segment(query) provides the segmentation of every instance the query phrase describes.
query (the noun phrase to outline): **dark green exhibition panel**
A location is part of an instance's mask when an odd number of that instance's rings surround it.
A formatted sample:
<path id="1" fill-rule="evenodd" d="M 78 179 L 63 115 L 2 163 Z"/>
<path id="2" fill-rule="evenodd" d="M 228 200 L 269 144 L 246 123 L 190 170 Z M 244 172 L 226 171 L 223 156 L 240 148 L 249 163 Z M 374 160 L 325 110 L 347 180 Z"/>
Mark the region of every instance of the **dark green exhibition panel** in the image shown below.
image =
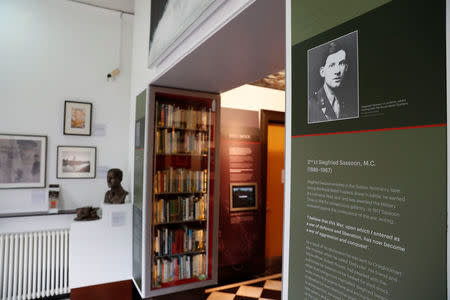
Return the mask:
<path id="1" fill-rule="evenodd" d="M 292 37 L 292 88 L 291 111 L 292 116 L 290 233 L 288 299 L 447 299 L 447 158 L 445 1 L 291 1 Z"/>
<path id="2" fill-rule="evenodd" d="M 350 284 L 337 280 L 334 276 L 343 278 L 388 299 L 446 299 L 446 265 L 445 261 L 446 188 L 446 127 L 388 131 L 293 138 L 292 143 L 292 177 L 289 291 L 289 299 L 302 299 L 307 287 L 314 290 L 309 284 L 322 277 L 350 289 Z M 349 257 L 311 246 L 307 249 L 308 241 L 353 256 Z M 349 293 L 335 285 L 335 288 L 362 300 L 361 295 Z M 359 291 L 370 299 L 376 299 L 374 295 Z M 394 274 L 383 267 L 389 267 L 402 275 Z M 323 221 L 332 221 L 345 227 L 334 225 Z M 326 272 L 325 274 L 310 267 L 315 267 Z M 333 292 L 328 288 L 322 287 L 325 292 Z M 334 286 L 329 282 L 325 281 L 326 286 Z M 333 261 L 331 255 L 341 260 Z M 356 259 L 369 260 L 362 262 Z"/>
<path id="3" fill-rule="evenodd" d="M 320 0 L 310 1 L 312 0 L 295 0 L 291 2 L 292 16 L 296 16 L 292 20 L 292 44 L 294 45 L 323 32 L 329 29 L 337 26 L 347 21 L 390 1 L 392 0 L 368 0 L 364 1 L 358 0 L 344 0 L 340 1 Z"/>
<path id="4" fill-rule="evenodd" d="M 292 135 L 315 134 L 319 133 L 423 125 L 428 124 L 445 123 L 446 111 L 445 8 L 444 1 L 435 1 L 431 2 L 395 0 L 300 43 L 292 45 L 292 112 L 293 116 Z M 307 99 L 311 96 L 308 92 L 308 63 L 307 56 L 308 50 L 354 31 L 358 31 L 358 41 L 357 65 L 349 66 L 358 73 L 359 99 L 359 118 L 344 121 L 307 124 Z M 386 108 L 381 111 L 373 109 L 375 105 L 405 101 L 406 106 Z M 294 14 L 291 19 L 296 19 Z"/>
<path id="5" fill-rule="evenodd" d="M 146 113 L 147 91 L 143 90 L 136 98 L 135 125 L 134 165 L 134 175 L 133 198 L 133 273 L 133 277 L 140 289 L 142 289 L 142 236 L 143 216 L 142 212 L 143 208 L 144 180 L 145 147 L 146 119 L 145 117 Z"/>

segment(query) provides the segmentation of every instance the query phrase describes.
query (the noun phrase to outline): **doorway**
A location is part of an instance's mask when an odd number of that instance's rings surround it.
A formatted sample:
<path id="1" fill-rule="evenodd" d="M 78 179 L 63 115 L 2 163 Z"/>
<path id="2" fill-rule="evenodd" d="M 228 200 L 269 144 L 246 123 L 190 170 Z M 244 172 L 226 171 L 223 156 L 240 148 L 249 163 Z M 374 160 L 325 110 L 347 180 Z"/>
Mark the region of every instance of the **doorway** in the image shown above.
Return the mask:
<path id="1" fill-rule="evenodd" d="M 265 110 L 261 110 L 261 123 L 260 127 L 261 131 L 262 158 L 263 184 L 263 202 L 265 206 L 265 268 L 267 273 L 276 273 L 281 272 L 283 236 L 283 213 L 284 191 L 284 180 L 285 124 L 285 116 L 284 112 L 280 112 Z"/>
<path id="2" fill-rule="evenodd" d="M 215 92 L 221 94 L 279 71 L 285 68 L 285 1 L 260 0 L 255 1 L 239 14 L 201 44 L 190 47 L 191 51 L 184 56 L 172 67 L 153 82 L 154 85 L 174 87 L 181 89 Z M 266 192 L 266 183 L 262 183 L 263 173 L 267 173 L 266 165 L 267 155 L 263 163 L 261 159 L 261 140 L 256 139 L 251 141 L 255 147 L 257 155 L 253 155 L 254 167 L 234 167 L 239 162 L 233 161 L 233 169 L 255 169 L 257 187 L 257 209 L 230 213 L 229 195 L 230 185 L 226 185 L 224 178 L 231 178 L 230 166 L 226 175 L 220 177 L 221 190 L 226 192 L 220 194 L 220 203 L 226 202 L 220 212 L 225 211 L 219 219 L 222 227 L 231 232 L 232 240 L 225 231 L 218 231 L 218 277 L 219 284 L 240 280 L 236 274 L 242 275 L 243 280 L 253 279 L 262 275 L 264 271 L 265 249 L 266 208 L 263 196 Z M 242 99 L 222 107 L 245 110 L 251 110 L 258 112 L 262 108 L 279 110 L 284 109 L 284 96 L 281 105 L 275 105 L 258 99 L 256 107 L 251 107 L 248 100 L 249 96 L 245 95 Z M 268 23 L 260 18 L 264 16 L 269 16 L 272 22 Z M 219 155 L 224 153 L 223 147 L 226 143 L 221 142 Z M 225 162 L 221 160 L 220 169 L 226 171 Z M 258 120 L 256 117 L 256 126 L 253 126 L 258 137 Z M 279 232 L 279 249 L 282 249 L 281 240 L 282 232 Z M 230 260 L 222 260 L 225 255 L 229 254 Z M 237 159 L 228 153 L 227 159 Z M 279 272 L 281 269 L 281 256 L 279 256 Z M 234 147 L 233 151 L 240 149 L 245 147 Z M 182 50 L 178 51 L 170 55 L 175 56 Z M 163 63 L 160 68 L 166 68 Z M 221 129 L 221 135 L 226 132 Z M 190 40 L 195 41 L 194 35 Z M 237 244 L 236 240 L 243 242 Z M 277 242 L 271 242 L 274 246 Z M 269 89 L 266 93 L 271 94 Z"/>

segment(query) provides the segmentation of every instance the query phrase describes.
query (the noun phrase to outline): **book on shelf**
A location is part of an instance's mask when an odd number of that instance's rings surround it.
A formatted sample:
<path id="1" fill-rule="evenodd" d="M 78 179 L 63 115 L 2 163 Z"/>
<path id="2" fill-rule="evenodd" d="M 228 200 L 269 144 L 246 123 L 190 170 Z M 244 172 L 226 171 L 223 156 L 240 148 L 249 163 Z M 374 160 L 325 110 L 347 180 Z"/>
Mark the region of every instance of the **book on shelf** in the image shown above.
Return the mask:
<path id="1" fill-rule="evenodd" d="M 155 201 L 153 206 L 154 216 L 154 220 L 155 224 L 160 224 L 174 222 L 178 222 L 198 220 L 204 220 L 206 217 L 206 195 L 197 196 L 191 195 L 192 196 L 180 197 L 169 199 L 160 198 Z"/>
<path id="2" fill-rule="evenodd" d="M 169 104 L 164 104 L 157 102 L 157 126 L 160 127 L 185 129 L 206 131 L 209 125 L 208 112 L 205 108 L 197 109 L 191 106 L 186 107 L 182 107 L 177 105 Z"/>
<path id="3" fill-rule="evenodd" d="M 184 225 L 183 228 L 174 229 L 164 228 L 155 230 L 154 245 L 155 262 L 153 265 L 153 280 L 156 285 L 173 281 L 198 277 L 206 275 L 206 254 L 197 252 L 201 251 L 205 251 L 205 235 L 203 229 L 192 229 Z"/>
<path id="4" fill-rule="evenodd" d="M 154 150 L 155 170 L 153 174 L 152 235 L 151 239 L 152 243 L 152 274 L 151 279 L 153 287 L 165 287 L 164 283 L 172 283 L 167 286 L 175 286 L 191 282 L 176 282 L 181 280 L 192 279 L 204 280 L 208 278 L 207 264 L 209 256 L 207 243 L 209 226 L 208 209 L 209 197 L 208 166 L 213 162 L 207 161 L 209 152 L 214 143 L 214 114 L 211 110 L 210 104 L 200 99 L 190 103 L 175 99 L 176 104 L 168 103 L 170 99 L 156 96 L 156 127 L 154 133 Z M 172 155 L 181 157 L 166 157 Z"/>
<path id="5" fill-rule="evenodd" d="M 206 255 L 202 254 L 198 254 L 194 255 L 189 255 L 178 257 L 171 259 L 161 258 L 163 259 L 157 259 L 154 265 L 153 276 L 154 282 L 156 286 L 160 285 L 162 283 L 167 283 L 173 281 L 195 278 L 205 278 L 206 274 Z"/>
<path id="6" fill-rule="evenodd" d="M 157 154 L 166 154 L 164 155 L 175 154 L 201 155 L 207 153 L 209 145 L 207 133 L 201 132 L 196 132 L 180 131 L 172 130 L 165 128 L 166 129 L 157 130 L 155 136 L 155 150 Z"/>
<path id="7" fill-rule="evenodd" d="M 158 170 L 155 175 L 154 180 L 154 193 L 205 193 L 207 188 L 207 170 L 197 171 L 182 168 L 174 169 L 172 166 L 167 169 L 163 170 Z"/>
<path id="8" fill-rule="evenodd" d="M 203 229 L 192 229 L 185 226 L 181 229 L 174 229 L 162 228 L 156 230 L 156 234 L 154 238 L 154 252 L 156 256 L 162 256 L 183 255 L 187 253 L 201 251 L 205 250 L 205 240 L 204 242 L 205 235 Z"/>

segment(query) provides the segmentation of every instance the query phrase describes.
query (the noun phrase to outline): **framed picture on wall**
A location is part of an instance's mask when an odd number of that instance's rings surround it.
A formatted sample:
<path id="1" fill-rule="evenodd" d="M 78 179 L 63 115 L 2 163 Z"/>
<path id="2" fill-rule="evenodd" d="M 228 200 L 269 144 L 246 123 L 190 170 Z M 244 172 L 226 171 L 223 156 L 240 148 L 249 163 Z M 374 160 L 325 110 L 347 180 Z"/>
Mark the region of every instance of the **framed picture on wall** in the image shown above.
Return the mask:
<path id="1" fill-rule="evenodd" d="M 57 179 L 92 179 L 96 177 L 96 147 L 70 146 L 57 146 Z"/>
<path id="2" fill-rule="evenodd" d="M 85 102 L 69 101 L 65 101 L 64 114 L 64 135 L 72 135 L 89 136 L 91 135 L 92 115 L 92 103 Z"/>
<path id="3" fill-rule="evenodd" d="M 255 210 L 257 209 L 257 183 L 230 183 L 230 211 L 234 212 L 238 211 Z"/>
<path id="4" fill-rule="evenodd" d="M 47 146 L 47 136 L 24 135 L 0 134 L 0 189 L 29 188 L 44 188 L 46 184 L 46 168 Z"/>

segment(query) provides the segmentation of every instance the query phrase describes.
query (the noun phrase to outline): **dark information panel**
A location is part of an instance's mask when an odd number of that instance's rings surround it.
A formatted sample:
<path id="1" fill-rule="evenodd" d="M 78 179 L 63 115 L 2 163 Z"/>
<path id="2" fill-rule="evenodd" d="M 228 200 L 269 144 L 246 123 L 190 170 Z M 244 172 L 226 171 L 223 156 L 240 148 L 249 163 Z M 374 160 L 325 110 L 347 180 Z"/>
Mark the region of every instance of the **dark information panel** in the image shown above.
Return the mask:
<path id="1" fill-rule="evenodd" d="M 147 93 L 145 89 L 136 97 L 135 134 L 134 157 L 134 176 L 133 199 L 133 277 L 139 288 L 142 288 L 142 218 L 144 183 L 144 160 L 145 154 L 146 112 Z"/>
<path id="2" fill-rule="evenodd" d="M 445 6 L 445 1 L 416 1 L 394 0 L 387 4 L 305 41 L 292 46 L 292 135 L 299 135 L 360 130 L 398 127 L 445 123 L 446 115 Z M 358 97 L 359 117 L 331 122 L 308 123 L 308 107 L 314 95 L 323 84 L 324 79 L 319 75 L 323 57 L 319 46 L 335 41 L 347 50 L 347 71 L 344 76 L 340 91 L 343 95 L 339 100 L 346 102 L 346 94 L 357 92 Z M 347 43 L 343 39 L 352 32 L 357 32 L 357 43 Z M 357 79 L 351 78 L 354 73 Z M 357 52 L 352 50 L 356 46 Z M 321 80 L 320 85 L 316 83 Z"/>
<path id="3" fill-rule="evenodd" d="M 292 135 L 290 237 L 288 299 L 446 299 L 447 287 L 447 232 L 447 162 L 445 20 L 445 1 L 414 1 L 394 0 L 305 41 L 292 45 Z"/>
<path id="4" fill-rule="evenodd" d="M 221 108 L 221 172 L 220 206 L 219 245 L 219 267 L 234 266 L 246 266 L 245 272 L 250 272 L 251 265 L 263 266 L 264 256 L 264 220 L 265 216 L 262 212 L 262 201 L 256 189 L 261 186 L 261 169 L 260 165 L 261 153 L 261 145 L 259 139 L 259 133 L 258 112 L 238 109 Z M 255 187 L 256 202 L 253 210 L 243 207 L 232 210 L 231 195 L 231 186 L 251 185 Z"/>
<path id="5" fill-rule="evenodd" d="M 343 299 L 446 299 L 446 151 L 445 143 L 446 127 L 416 129 L 293 138 L 292 176 L 289 299 L 321 299 L 318 294 L 330 298 L 330 293 L 339 295 Z"/>

